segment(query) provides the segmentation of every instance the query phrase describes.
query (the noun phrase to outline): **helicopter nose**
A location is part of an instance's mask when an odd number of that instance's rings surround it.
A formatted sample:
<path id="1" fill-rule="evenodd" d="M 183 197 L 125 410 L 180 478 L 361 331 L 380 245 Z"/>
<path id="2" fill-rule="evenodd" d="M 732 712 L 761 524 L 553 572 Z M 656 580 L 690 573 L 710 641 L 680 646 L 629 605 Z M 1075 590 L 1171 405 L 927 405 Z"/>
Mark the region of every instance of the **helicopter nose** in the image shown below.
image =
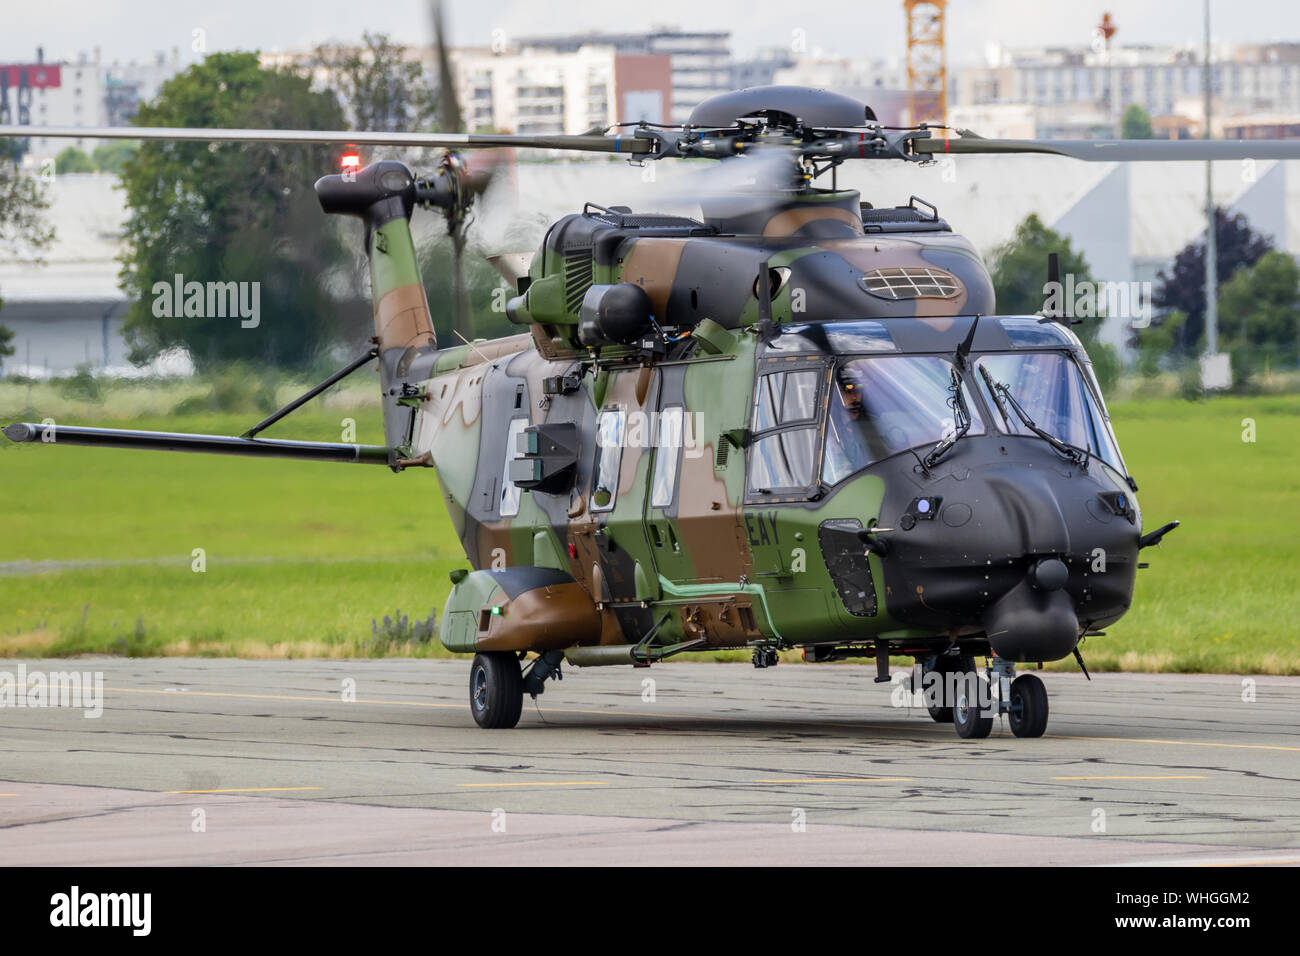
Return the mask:
<path id="1" fill-rule="evenodd" d="M 996 464 L 989 467 L 983 478 L 1002 527 L 990 530 L 1002 554 L 1023 556 L 1030 562 L 1024 576 L 980 614 L 992 651 L 999 657 L 1016 662 L 1056 660 L 1068 655 L 1077 643 L 1080 629 L 1074 601 L 1066 588 L 1070 578 L 1069 568 L 1059 555 L 1072 553 L 1071 523 L 1065 511 L 1074 490 L 1066 479 L 1051 468 L 1004 467 Z"/>
<path id="2" fill-rule="evenodd" d="M 1001 441 L 983 445 L 971 440 L 966 459 L 932 481 L 904 484 L 882 505 L 883 523 L 894 526 L 881 536 L 888 549 L 883 559 L 887 606 L 896 619 L 918 627 L 983 629 L 994 654 L 1014 662 L 1055 661 L 1071 654 L 1082 632 L 1116 620 L 1129 606 L 1137 557 L 1138 518 L 1135 503 L 1120 514 L 1107 500 L 1119 494 L 1099 463 L 1087 471 L 1059 461 L 1050 450 L 1027 444 L 1007 454 Z"/>

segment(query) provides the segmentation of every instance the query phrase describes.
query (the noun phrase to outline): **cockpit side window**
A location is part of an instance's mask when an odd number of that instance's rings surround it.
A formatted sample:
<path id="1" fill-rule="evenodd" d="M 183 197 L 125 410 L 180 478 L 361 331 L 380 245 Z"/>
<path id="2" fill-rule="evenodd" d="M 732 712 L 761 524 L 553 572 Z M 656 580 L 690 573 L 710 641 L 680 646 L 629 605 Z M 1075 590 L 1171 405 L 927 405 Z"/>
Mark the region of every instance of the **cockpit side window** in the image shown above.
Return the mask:
<path id="1" fill-rule="evenodd" d="M 749 470 L 749 489 L 752 494 L 766 495 L 785 490 L 804 490 L 814 483 L 817 447 L 817 430 L 813 428 L 802 428 L 783 431 L 755 440 L 751 452 Z"/>
<path id="2" fill-rule="evenodd" d="M 763 431 L 782 425 L 814 419 L 817 414 L 817 398 L 821 372 L 816 369 L 808 368 L 798 371 L 769 373 L 761 376 L 757 390 L 752 426 L 755 432 Z"/>
<path id="3" fill-rule="evenodd" d="M 760 368 L 751 422 L 752 441 L 748 469 L 748 490 L 750 494 L 764 496 L 803 491 L 816 483 L 826 366 L 820 364 L 787 370 L 764 371 Z"/>

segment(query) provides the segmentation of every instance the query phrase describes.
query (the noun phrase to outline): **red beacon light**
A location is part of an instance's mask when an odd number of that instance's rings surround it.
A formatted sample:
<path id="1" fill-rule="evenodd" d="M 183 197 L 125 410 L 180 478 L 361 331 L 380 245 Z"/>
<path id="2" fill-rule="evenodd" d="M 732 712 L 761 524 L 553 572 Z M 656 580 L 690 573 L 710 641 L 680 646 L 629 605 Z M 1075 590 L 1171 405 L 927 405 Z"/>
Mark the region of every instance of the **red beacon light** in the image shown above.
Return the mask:
<path id="1" fill-rule="evenodd" d="M 361 158 L 358 152 L 354 149 L 348 149 L 342 156 L 340 161 L 341 167 L 344 172 L 356 172 L 361 166 Z"/>

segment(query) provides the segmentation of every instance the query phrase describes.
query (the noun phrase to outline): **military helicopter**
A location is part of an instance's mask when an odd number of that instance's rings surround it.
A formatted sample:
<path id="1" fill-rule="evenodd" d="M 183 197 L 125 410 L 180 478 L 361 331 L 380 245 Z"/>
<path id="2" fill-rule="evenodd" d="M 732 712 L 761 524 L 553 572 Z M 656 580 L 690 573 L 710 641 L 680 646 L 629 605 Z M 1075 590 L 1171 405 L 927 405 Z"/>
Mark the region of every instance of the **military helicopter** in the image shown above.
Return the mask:
<path id="1" fill-rule="evenodd" d="M 835 182 L 845 161 L 927 164 L 944 155 L 1035 153 L 1106 162 L 1300 157 L 1300 141 L 1003 141 L 938 127 L 886 128 L 864 103 L 829 91 L 769 85 L 707 99 L 682 127 L 633 123 L 580 135 L 550 136 L 194 129 L 42 128 L 41 135 L 230 142 L 297 142 L 469 149 L 515 147 L 627 155 L 636 164 L 696 156 L 743 164 L 776 157 L 777 182 L 702 199 L 700 219 L 590 203 L 553 223 L 530 261 L 503 256 L 494 263 L 515 287 L 506 312 L 520 333 L 488 341 L 437 343 L 409 226 L 415 210 L 437 210 L 457 230 L 480 187 L 455 151 L 426 176 L 390 159 L 322 177 L 315 186 L 323 212 L 361 220 L 374 300 L 373 345 L 344 369 L 237 437 L 13 423 L 3 429 L 9 440 L 382 464 L 395 473 L 433 471 L 427 494 L 447 507 L 471 568 L 454 571 L 438 637 L 449 651 L 472 653 L 469 707 L 479 727 L 508 729 L 564 665 L 645 667 L 683 653 L 752 647 L 755 667 L 776 665 L 778 649 L 801 648 L 806 662 L 874 657 L 879 682 L 890 682 L 890 656 L 915 658 L 930 715 L 966 738 L 986 737 L 999 713 L 1018 737 L 1039 737 L 1047 727 L 1048 699 L 1042 680 L 1015 667 L 1080 656 L 1079 642 L 1118 620 L 1131 605 L 1140 554 L 1178 526 L 1175 520 L 1148 531 L 1087 353 L 1063 316 L 998 314 L 989 275 L 974 247 L 923 201 L 875 207 Z M 267 439 L 259 434 L 349 373 L 377 362 L 386 442 L 378 446 Z M 29 128 L 3 127 L 0 136 L 30 135 Z"/>

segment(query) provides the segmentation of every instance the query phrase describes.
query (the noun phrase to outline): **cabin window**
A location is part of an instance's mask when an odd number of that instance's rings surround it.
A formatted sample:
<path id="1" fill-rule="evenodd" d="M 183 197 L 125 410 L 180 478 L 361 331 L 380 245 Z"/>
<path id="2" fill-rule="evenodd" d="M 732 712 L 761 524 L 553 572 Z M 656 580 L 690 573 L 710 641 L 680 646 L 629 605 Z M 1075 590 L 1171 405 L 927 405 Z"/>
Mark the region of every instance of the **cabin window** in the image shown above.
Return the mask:
<path id="1" fill-rule="evenodd" d="M 674 495 L 683 440 L 684 409 L 680 406 L 675 406 L 663 410 L 659 415 L 652 486 L 651 505 L 656 508 L 665 508 L 671 505 Z"/>
<path id="2" fill-rule="evenodd" d="M 501 517 L 513 517 L 519 513 L 522 490 L 510 480 L 510 462 L 519 456 L 518 441 L 530 421 L 522 417 L 511 420 L 507 436 L 501 485 L 500 507 L 499 512 Z"/>
<path id="3" fill-rule="evenodd" d="M 591 500 L 591 511 L 608 511 L 613 509 L 616 500 L 624 435 L 625 414 L 622 409 L 603 411 L 598 419 L 596 460 Z"/>

